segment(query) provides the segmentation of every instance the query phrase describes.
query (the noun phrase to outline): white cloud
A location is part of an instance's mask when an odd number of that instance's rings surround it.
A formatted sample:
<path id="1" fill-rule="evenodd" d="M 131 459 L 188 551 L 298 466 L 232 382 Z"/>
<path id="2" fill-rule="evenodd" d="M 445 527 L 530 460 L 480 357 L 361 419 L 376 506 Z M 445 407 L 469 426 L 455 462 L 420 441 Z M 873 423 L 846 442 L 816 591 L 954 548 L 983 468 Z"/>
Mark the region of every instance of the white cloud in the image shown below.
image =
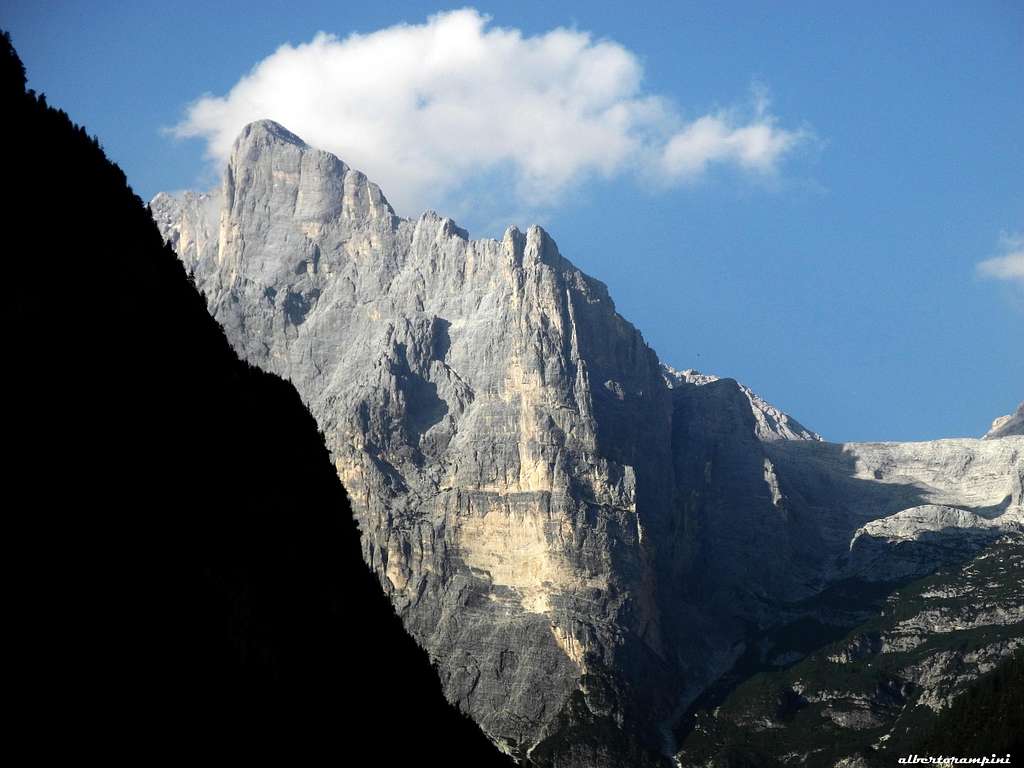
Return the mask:
<path id="1" fill-rule="evenodd" d="M 718 111 L 686 121 L 669 98 L 642 90 L 643 69 L 637 56 L 625 47 L 576 30 L 560 28 L 530 38 L 515 29 L 497 27 L 472 8 L 435 15 L 422 25 L 401 25 L 342 39 L 321 32 L 305 45 L 285 45 L 259 63 L 224 96 L 206 95 L 194 102 L 173 132 L 180 137 L 202 137 L 212 160 L 224 163 L 236 134 L 248 122 L 265 117 L 276 120 L 314 145 L 331 151 L 378 182 L 400 213 L 414 214 L 426 207 L 442 208 L 476 193 L 509 209 L 554 204 L 574 185 L 590 176 L 611 177 L 625 173 L 652 175 L 669 184 L 694 180 L 715 163 L 758 175 L 775 174 L 780 162 L 805 136 L 805 132 L 782 129 L 761 96 L 745 120 L 737 110 Z"/>
<path id="2" fill-rule="evenodd" d="M 702 173 L 709 164 L 716 162 L 731 162 L 743 169 L 764 174 L 775 173 L 779 160 L 809 135 L 804 131 L 788 131 L 776 127 L 777 120 L 768 112 L 769 102 L 765 90 L 761 86 L 755 90 L 756 104 L 754 119 L 744 124 L 727 110 L 698 118 L 671 136 L 665 145 L 661 157 L 664 170 L 673 180 L 691 178 Z"/>
<path id="3" fill-rule="evenodd" d="M 977 266 L 978 273 L 984 277 L 1017 283 L 1020 287 L 1024 287 L 1024 235 L 1004 233 L 1000 239 L 1000 255 L 981 261 Z"/>

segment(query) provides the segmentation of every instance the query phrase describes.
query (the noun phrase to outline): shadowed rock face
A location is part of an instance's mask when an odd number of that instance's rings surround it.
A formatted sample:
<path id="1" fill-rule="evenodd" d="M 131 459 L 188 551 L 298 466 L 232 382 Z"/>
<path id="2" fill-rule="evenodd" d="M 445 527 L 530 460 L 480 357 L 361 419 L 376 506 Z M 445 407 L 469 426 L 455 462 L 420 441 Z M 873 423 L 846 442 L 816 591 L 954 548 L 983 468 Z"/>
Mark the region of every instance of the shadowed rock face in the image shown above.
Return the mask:
<path id="1" fill-rule="evenodd" d="M 1024 647 L 1024 539 L 1005 536 L 980 552 L 888 592 L 852 631 L 841 632 L 832 640 L 778 657 L 780 647 L 793 637 L 767 636 L 754 653 L 767 661 L 722 698 L 697 707 L 687 733 L 681 735 L 678 765 L 684 768 L 721 768 L 738 764 L 729 758 L 738 752 L 746 758 L 742 765 L 889 766 L 908 754 L 1015 753 L 1011 743 L 1020 743 L 1019 688 L 1005 678 L 1003 684 L 1019 701 L 994 707 L 965 692 L 982 676 L 1007 663 L 1020 664 Z M 946 516 L 945 524 L 954 525 L 965 513 L 933 510 L 926 514 L 916 511 L 904 516 L 930 520 Z M 944 751 L 928 747 L 929 733 L 955 732 Z"/>
<path id="2" fill-rule="evenodd" d="M 363 552 L 411 632 L 435 659 L 447 695 L 473 716 L 502 748 L 545 764 L 582 765 L 658 762 L 669 720 L 735 658 L 734 646 L 748 625 L 769 623 L 777 605 L 815 593 L 851 572 L 851 542 L 886 537 L 863 525 L 927 503 L 968 510 L 996 529 L 1019 523 L 1024 438 L 899 446 L 831 445 L 733 381 L 664 368 L 637 330 L 618 315 L 604 285 L 574 268 L 542 229 L 508 230 L 501 240 L 472 240 L 450 220 L 429 212 L 414 220 L 397 218 L 377 186 L 330 154 L 312 148 L 274 122 L 248 125 L 235 144 L 220 192 L 156 197 L 152 215 L 189 269 L 235 348 L 252 363 L 291 379 L 320 425 L 363 532 Z"/>

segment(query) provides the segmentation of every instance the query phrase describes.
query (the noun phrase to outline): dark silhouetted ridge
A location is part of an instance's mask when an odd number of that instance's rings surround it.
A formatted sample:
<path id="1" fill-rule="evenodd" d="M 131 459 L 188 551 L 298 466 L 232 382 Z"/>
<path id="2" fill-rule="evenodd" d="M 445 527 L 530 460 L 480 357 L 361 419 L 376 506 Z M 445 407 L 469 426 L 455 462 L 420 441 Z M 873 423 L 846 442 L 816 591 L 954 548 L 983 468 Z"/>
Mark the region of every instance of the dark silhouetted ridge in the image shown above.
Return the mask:
<path id="1" fill-rule="evenodd" d="M 116 761 L 172 757 L 200 760 L 213 755 L 296 757 L 315 748 L 327 761 L 381 766 L 427 764 L 486 766 L 505 762 L 475 726 L 446 703 L 426 655 L 408 636 L 360 556 L 357 530 L 318 429 L 290 384 L 239 361 L 170 247 L 165 246 L 147 210 L 93 137 L 25 87 L 24 70 L 5 33 L 0 48 L 7 202 L 4 260 L 13 271 L 5 284 L 9 311 L 7 358 L 14 493 L 8 494 L 9 540 L 16 549 L 13 700 L 38 755 L 62 749 Z"/>

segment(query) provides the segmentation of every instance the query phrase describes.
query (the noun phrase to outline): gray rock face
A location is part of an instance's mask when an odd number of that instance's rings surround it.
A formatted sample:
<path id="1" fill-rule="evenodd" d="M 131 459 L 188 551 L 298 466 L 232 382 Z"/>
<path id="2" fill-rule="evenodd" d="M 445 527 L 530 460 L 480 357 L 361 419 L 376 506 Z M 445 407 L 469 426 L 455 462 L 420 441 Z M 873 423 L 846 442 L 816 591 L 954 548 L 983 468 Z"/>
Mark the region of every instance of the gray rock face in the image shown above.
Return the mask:
<path id="1" fill-rule="evenodd" d="M 989 430 L 982 438 L 987 440 L 1010 436 L 1024 436 L 1024 401 L 1018 405 L 1014 413 L 1000 417 L 994 420 Z"/>
<path id="2" fill-rule="evenodd" d="M 1007 531 L 1023 531 L 1019 514 L 1016 523 L 1010 519 L 1015 513 L 992 519 L 961 509 L 939 505 L 928 504 L 908 509 L 868 523 L 857 530 L 850 544 L 852 574 L 869 581 L 891 581 L 927 573 L 938 562 L 954 562 L 967 557 L 987 544 L 998 539 Z"/>
<path id="3" fill-rule="evenodd" d="M 245 128 L 235 144 L 220 192 L 155 197 L 152 215 L 191 271 L 234 347 L 250 362 L 292 380 L 320 425 L 363 532 L 364 555 L 410 631 L 435 659 L 445 692 L 505 750 L 544 765 L 656 764 L 673 747 L 667 729 L 684 706 L 736 659 L 735 645 L 751 622 L 768 625 L 778 605 L 808 596 L 849 575 L 851 542 L 905 535 L 905 525 L 865 529 L 870 522 L 930 503 L 961 509 L 995 530 L 1020 521 L 1024 438 L 857 447 L 826 442 L 734 381 L 664 368 L 637 330 L 618 315 L 604 285 L 574 268 L 543 229 L 507 230 L 501 240 L 472 240 L 451 221 L 429 212 L 412 221 L 397 217 L 376 185 L 332 155 L 310 147 L 275 123 L 263 120 Z M 595 723 L 606 740 L 575 736 Z"/>
<path id="4" fill-rule="evenodd" d="M 748 399 L 755 422 L 755 433 L 759 440 L 768 441 L 784 439 L 797 440 L 822 440 L 821 436 L 805 427 L 793 418 L 767 402 L 743 384 L 736 384 Z M 663 363 L 666 384 L 672 389 L 688 384 L 699 386 L 721 380 L 718 376 L 707 374 L 691 369 L 678 371 Z"/>

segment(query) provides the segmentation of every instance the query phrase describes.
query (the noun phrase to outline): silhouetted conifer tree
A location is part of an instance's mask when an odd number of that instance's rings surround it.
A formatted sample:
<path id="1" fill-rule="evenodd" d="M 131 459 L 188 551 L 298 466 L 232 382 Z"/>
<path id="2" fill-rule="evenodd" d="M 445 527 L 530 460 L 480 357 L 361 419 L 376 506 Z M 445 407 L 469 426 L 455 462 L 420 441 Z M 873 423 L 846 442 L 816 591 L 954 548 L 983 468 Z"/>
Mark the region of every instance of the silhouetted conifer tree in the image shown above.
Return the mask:
<path id="1" fill-rule="evenodd" d="M 360 555 L 359 534 L 316 425 L 290 384 L 239 361 L 143 204 L 87 132 L 26 88 L 25 70 L 5 33 L 0 43 L 0 77 L 5 191 L 6 347 L 12 491 L 8 496 L 9 541 L 19 554 L 11 583 L 16 605 L 13 702 L 18 712 L 17 735 L 30 738 L 37 758 L 59 749 L 84 760 L 142 763 L 171 756 L 198 762 L 216 755 L 265 758 L 283 752 L 292 765 L 313 748 L 332 763 L 384 766 L 426 764 L 481 766 L 506 763 L 471 722 L 446 703 L 428 657 L 407 635 Z"/>

